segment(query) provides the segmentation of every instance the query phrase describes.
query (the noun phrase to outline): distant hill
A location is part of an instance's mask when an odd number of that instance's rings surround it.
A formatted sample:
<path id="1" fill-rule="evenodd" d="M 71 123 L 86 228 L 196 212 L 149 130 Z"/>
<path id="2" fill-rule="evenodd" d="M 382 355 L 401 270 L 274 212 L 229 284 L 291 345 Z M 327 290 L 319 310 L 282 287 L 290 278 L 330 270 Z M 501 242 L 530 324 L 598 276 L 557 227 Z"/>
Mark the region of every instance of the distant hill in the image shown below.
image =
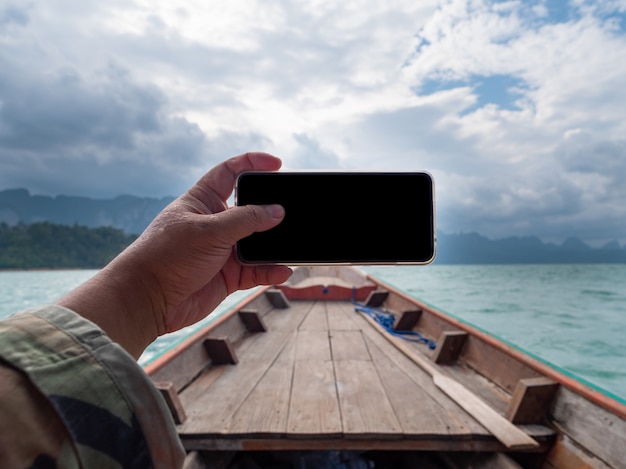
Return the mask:
<path id="1" fill-rule="evenodd" d="M 45 222 L 26 225 L 21 224 L 12 227 L 0 222 L 0 269 L 70 268 L 100 268 L 104 266 L 135 239 L 136 235 L 128 235 L 121 230 L 109 227 L 91 228 L 77 225 L 71 226 L 53 224 Z"/>
<path id="2" fill-rule="evenodd" d="M 120 196 L 113 199 L 95 199 L 84 197 L 59 196 L 55 197 L 32 195 L 25 189 L 0 190 L 0 222 L 12 227 L 22 224 L 26 225 L 41 222 L 70 226 L 79 225 L 90 228 L 109 227 L 122 230 L 127 234 L 140 234 L 152 220 L 174 198 L 144 198 L 132 196 Z M 626 263 L 626 249 L 615 240 L 599 248 L 593 248 L 573 236 L 560 244 L 545 243 L 537 237 L 512 237 L 493 240 L 477 233 L 450 234 L 439 231 L 436 264 L 448 264 L 585 263 Z"/>
<path id="3" fill-rule="evenodd" d="M 82 225 L 90 228 L 105 227 L 112 227 L 122 230 L 128 234 L 140 234 L 160 211 L 174 199 L 172 198 L 146 198 L 124 195 L 111 199 L 94 199 L 86 197 L 76 197 L 60 195 L 55 197 L 32 195 L 25 189 L 0 190 L 0 222 L 12 226 L 20 224 L 28 224 L 47 221 L 54 224 L 69 225 Z"/>
<path id="4" fill-rule="evenodd" d="M 441 264 L 547 264 L 570 263 L 626 263 L 626 250 L 616 241 L 610 242 L 599 248 L 592 248 L 580 240 L 574 237 L 569 238 L 559 245 L 542 242 L 538 237 L 515 237 L 493 240 L 476 233 L 448 234 L 439 232 L 437 250 L 436 263 Z"/>

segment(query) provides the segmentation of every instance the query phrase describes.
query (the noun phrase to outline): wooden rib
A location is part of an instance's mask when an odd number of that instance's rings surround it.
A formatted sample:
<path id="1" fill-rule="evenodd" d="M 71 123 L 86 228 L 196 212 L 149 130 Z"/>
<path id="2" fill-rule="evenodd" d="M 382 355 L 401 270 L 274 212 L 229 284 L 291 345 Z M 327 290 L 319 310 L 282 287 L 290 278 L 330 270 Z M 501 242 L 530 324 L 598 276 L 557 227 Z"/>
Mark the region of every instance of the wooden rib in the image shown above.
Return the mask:
<path id="1" fill-rule="evenodd" d="M 518 424 L 537 424 L 541 422 L 549 408 L 558 387 L 558 383 L 549 378 L 541 377 L 520 380 L 514 392 L 505 416 L 512 422 Z"/>
<path id="2" fill-rule="evenodd" d="M 154 382 L 155 386 L 159 391 L 164 399 L 169 409 L 176 424 L 182 424 L 186 419 L 185 411 L 173 383 L 169 382 Z"/>
<path id="3" fill-rule="evenodd" d="M 400 317 L 394 326 L 394 329 L 400 331 L 409 331 L 413 329 L 417 324 L 423 312 L 420 308 L 415 310 L 406 310 L 402 313 Z"/>
<path id="4" fill-rule="evenodd" d="M 246 309 L 242 309 L 238 313 L 247 330 L 250 332 L 266 332 L 267 329 L 261 316 L 257 310 Z"/>
<path id="5" fill-rule="evenodd" d="M 455 364 L 468 338 L 468 333 L 464 331 L 443 331 L 437 342 L 437 347 L 433 356 L 433 361 L 438 364 L 445 365 Z"/>

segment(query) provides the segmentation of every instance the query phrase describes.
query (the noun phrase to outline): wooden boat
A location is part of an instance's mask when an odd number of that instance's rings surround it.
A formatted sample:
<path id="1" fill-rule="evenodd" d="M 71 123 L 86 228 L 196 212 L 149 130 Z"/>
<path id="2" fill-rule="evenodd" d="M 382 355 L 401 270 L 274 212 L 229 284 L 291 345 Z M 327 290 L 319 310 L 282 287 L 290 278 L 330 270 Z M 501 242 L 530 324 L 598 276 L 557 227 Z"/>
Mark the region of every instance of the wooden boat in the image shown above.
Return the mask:
<path id="1" fill-rule="evenodd" d="M 187 468 L 304 467 L 383 468 L 540 468 L 565 469 L 626 467 L 626 405 L 502 341 L 409 296 L 379 280 L 351 267 L 298 267 L 288 283 L 259 289 L 244 301 L 145 367 L 169 404 L 188 455 Z"/>

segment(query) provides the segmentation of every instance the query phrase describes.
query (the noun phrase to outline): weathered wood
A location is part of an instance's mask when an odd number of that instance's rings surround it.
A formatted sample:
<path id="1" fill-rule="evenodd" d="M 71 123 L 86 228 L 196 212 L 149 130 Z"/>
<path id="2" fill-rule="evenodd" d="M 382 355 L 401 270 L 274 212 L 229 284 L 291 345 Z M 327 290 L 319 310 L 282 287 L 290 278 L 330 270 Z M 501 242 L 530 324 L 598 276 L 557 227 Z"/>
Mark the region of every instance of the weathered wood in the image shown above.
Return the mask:
<path id="1" fill-rule="evenodd" d="M 185 387 L 209 364 L 209 358 L 202 342 L 207 336 L 207 331 L 201 330 L 185 340 L 183 344 L 172 348 L 170 352 L 166 352 L 159 358 L 145 367 L 145 371 L 149 374 L 154 381 L 171 381 L 179 392 Z M 241 321 L 230 320 L 231 315 L 236 314 L 237 308 L 233 309 L 221 316 L 210 325 L 209 335 L 213 337 L 229 337 L 231 343 L 236 343 L 247 334 L 246 328 Z M 262 289 L 249 297 L 247 307 L 256 309 L 263 317 L 272 307 Z"/>
<path id="2" fill-rule="evenodd" d="M 358 316 L 366 327 L 362 332 L 367 339 L 368 347 L 373 344 L 372 352 L 375 362 L 379 358 L 378 350 L 388 357 L 389 361 L 402 370 L 405 375 L 413 382 L 414 386 L 426 393 L 431 400 L 435 403 L 434 410 L 441 411 L 442 415 L 446 420 L 447 430 L 446 434 L 452 439 L 457 440 L 485 441 L 491 434 L 465 412 L 459 412 L 459 407 L 455 402 L 436 387 L 431 376 L 400 350 L 391 344 L 367 323 L 366 316 Z M 420 437 L 421 432 L 409 435 L 410 439 Z M 439 434 L 438 439 L 443 437 Z M 425 399 L 425 403 L 430 402 Z"/>
<path id="3" fill-rule="evenodd" d="M 369 437 L 386 438 L 400 438 L 402 434 L 402 428 L 387 397 L 375 367 L 371 361 L 357 360 L 343 360 L 334 362 L 344 435 L 347 438 L 365 438 Z"/>
<path id="4" fill-rule="evenodd" d="M 303 320 L 298 329 L 301 330 L 319 330 L 328 331 L 328 324 L 326 310 L 326 302 L 315 302 L 306 316 Z"/>
<path id="5" fill-rule="evenodd" d="M 253 333 L 260 332 L 266 332 L 267 328 L 261 316 L 257 310 L 247 309 L 243 309 L 238 312 L 240 318 L 246 327 L 248 331 Z"/>
<path id="6" fill-rule="evenodd" d="M 626 446 L 624 438 L 626 434 L 626 420 L 619 417 L 593 404 L 588 400 L 574 393 L 562 385 L 557 390 L 550 413 L 555 423 L 568 435 L 591 454 L 595 455 L 609 466 L 616 467 L 623 467 L 626 460 Z"/>
<path id="7" fill-rule="evenodd" d="M 360 330 L 354 320 L 356 313 L 353 304 L 348 302 L 327 302 L 327 317 L 329 329 L 334 331 L 345 330 Z"/>
<path id="8" fill-rule="evenodd" d="M 266 295 L 274 307 L 280 309 L 284 309 L 289 308 L 290 304 L 284 293 L 278 289 L 273 288 L 266 291 Z"/>
<path id="9" fill-rule="evenodd" d="M 186 434 L 205 437 L 223 435 L 230 424 L 233 415 L 252 391 L 274 361 L 311 307 L 310 303 L 294 303 L 287 314 L 282 310 L 275 310 L 266 316 L 266 322 L 272 334 L 253 334 L 245 341 L 248 345 L 239 349 L 240 363 L 235 367 L 226 367 L 219 378 L 211 383 L 211 392 L 200 394 L 186 409 L 188 418 L 179 430 L 182 439 Z M 195 382 L 182 394 L 189 392 L 200 383 Z"/>
<path id="10" fill-rule="evenodd" d="M 154 382 L 155 386 L 158 390 L 165 401 L 176 424 L 182 424 L 186 419 L 186 413 L 173 383 L 169 382 Z"/>
<path id="11" fill-rule="evenodd" d="M 435 384 L 484 426 L 488 429 L 508 448 L 514 450 L 519 450 L 530 449 L 538 447 L 538 443 L 532 438 L 509 422 L 505 419 L 486 403 L 478 398 L 460 383 L 439 373 L 433 376 Z"/>
<path id="12" fill-rule="evenodd" d="M 324 361 L 306 360 L 302 357 L 295 360 L 289 416 L 287 425 L 288 437 L 293 438 L 336 438 L 342 434 L 342 426 L 333 365 L 332 361 Z"/>
<path id="13" fill-rule="evenodd" d="M 434 362 L 441 365 L 447 365 L 454 364 L 457 360 L 468 338 L 468 334 L 463 331 L 444 331 L 442 333 L 437 341 L 437 345 L 433 357 Z"/>
<path id="14" fill-rule="evenodd" d="M 371 360 L 369 352 L 363 338 L 361 331 L 331 331 L 330 335 L 330 339 L 333 361 L 350 360 Z"/>
<path id="15" fill-rule="evenodd" d="M 543 467 L 547 469 L 613 469 L 626 467 L 624 464 L 610 466 L 595 456 L 586 451 L 578 444 L 566 435 L 562 435 L 553 446 L 548 453 Z"/>
<path id="16" fill-rule="evenodd" d="M 277 436 L 285 433 L 287 425 L 295 351 L 295 331 L 289 339 L 282 350 L 272 364 L 234 414 L 231 421 L 224 431 L 230 435 L 244 435 L 250 437 Z"/>
<path id="17" fill-rule="evenodd" d="M 514 392 L 505 416 L 512 422 L 518 424 L 531 424 L 540 423 L 546 415 L 559 384 L 548 378 L 540 377 L 520 380 Z"/>
<path id="18" fill-rule="evenodd" d="M 538 447 L 538 443 L 503 417 L 477 397 L 461 384 L 446 376 L 433 365 L 427 362 L 425 358 L 418 355 L 405 344 L 382 329 L 377 323 L 367 316 L 362 316 L 382 335 L 432 376 L 434 383 L 466 411 L 488 429 L 504 444 L 511 449 L 529 449 Z"/>
<path id="19" fill-rule="evenodd" d="M 396 322 L 393 329 L 400 331 L 411 331 L 417 324 L 422 314 L 422 309 L 412 309 L 403 311 Z"/>
<path id="20" fill-rule="evenodd" d="M 227 364 L 238 364 L 238 359 L 236 353 L 229 340 L 227 337 L 205 339 L 203 343 L 205 348 L 211 359 L 212 363 L 216 365 Z"/>
<path id="21" fill-rule="evenodd" d="M 377 345 L 368 338 L 368 347 L 371 351 L 375 366 L 388 398 L 402 428 L 405 437 L 416 438 L 426 435 L 438 435 L 442 438 L 450 438 L 454 435 L 462 434 L 468 437 L 470 433 L 467 427 L 459 427 L 456 419 L 451 417 L 457 409 L 452 412 L 439 404 L 429 393 L 414 381 L 416 373 L 425 374 L 420 370 L 415 368 L 413 363 L 410 375 L 402 369 L 402 365 L 392 359 Z M 428 375 L 428 381 L 433 389 L 432 381 Z M 389 344 L 380 344 L 384 347 Z"/>
<path id="22" fill-rule="evenodd" d="M 297 333 L 296 360 L 301 361 L 331 361 L 331 352 L 329 334 L 327 330 L 299 330 Z"/>
<path id="23" fill-rule="evenodd" d="M 372 307 L 380 307 L 385 301 L 389 295 L 389 292 L 384 290 L 375 290 L 370 293 L 365 302 L 365 305 Z"/>

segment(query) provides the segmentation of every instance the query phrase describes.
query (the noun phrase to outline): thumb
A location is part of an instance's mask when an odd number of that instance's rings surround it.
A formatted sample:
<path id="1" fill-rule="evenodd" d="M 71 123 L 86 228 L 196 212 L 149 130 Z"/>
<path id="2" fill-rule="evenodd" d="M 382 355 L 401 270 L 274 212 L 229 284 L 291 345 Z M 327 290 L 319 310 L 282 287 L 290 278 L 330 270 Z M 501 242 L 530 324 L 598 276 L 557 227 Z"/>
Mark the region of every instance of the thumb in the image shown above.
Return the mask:
<path id="1" fill-rule="evenodd" d="M 256 232 L 265 231 L 277 226 L 284 218 L 285 212 L 284 208 L 279 205 L 274 204 L 270 205 L 256 205 L 236 206 L 215 215 L 219 218 L 219 228 L 223 235 L 233 243 Z"/>

